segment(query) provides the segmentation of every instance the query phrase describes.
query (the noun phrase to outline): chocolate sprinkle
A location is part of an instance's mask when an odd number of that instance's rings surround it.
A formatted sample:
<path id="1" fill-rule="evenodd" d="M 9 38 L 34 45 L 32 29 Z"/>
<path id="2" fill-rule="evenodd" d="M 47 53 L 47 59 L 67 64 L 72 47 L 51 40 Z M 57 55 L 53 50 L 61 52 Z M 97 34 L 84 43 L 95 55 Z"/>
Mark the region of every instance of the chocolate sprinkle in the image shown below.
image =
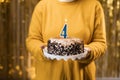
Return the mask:
<path id="1" fill-rule="evenodd" d="M 47 47 L 48 51 L 48 53 L 51 54 L 64 56 L 67 55 L 67 56 L 72 55 L 74 55 L 79 54 L 84 52 L 84 45 L 83 41 L 79 40 L 79 43 L 78 41 L 74 41 L 74 43 L 72 43 L 68 45 L 69 44 L 64 45 L 61 43 L 59 43 L 55 41 L 48 40 L 48 46 L 47 44 L 48 49 Z M 61 38 L 61 40 L 62 40 L 62 39 Z M 72 41 L 73 41 L 73 40 L 72 39 Z"/>

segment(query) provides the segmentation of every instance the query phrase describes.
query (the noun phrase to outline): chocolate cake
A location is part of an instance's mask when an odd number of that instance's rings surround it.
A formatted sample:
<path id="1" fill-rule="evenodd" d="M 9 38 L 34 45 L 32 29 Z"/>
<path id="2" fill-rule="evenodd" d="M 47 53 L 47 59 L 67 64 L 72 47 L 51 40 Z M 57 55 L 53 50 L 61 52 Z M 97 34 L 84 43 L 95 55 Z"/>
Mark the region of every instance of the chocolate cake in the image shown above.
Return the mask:
<path id="1" fill-rule="evenodd" d="M 65 56 L 66 55 L 67 56 L 72 55 L 76 55 L 84 52 L 84 44 L 82 40 L 78 38 L 52 38 L 48 40 L 48 42 L 47 49 L 49 50 L 47 50 L 49 54 L 60 55 L 61 56 Z"/>

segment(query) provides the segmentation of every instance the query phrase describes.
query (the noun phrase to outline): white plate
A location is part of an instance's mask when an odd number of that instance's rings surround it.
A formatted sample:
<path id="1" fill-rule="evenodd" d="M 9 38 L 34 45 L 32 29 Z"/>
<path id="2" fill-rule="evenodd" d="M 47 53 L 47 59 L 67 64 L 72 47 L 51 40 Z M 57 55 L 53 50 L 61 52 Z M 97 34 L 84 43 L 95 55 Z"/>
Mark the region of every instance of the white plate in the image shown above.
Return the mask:
<path id="1" fill-rule="evenodd" d="M 62 56 L 58 55 L 50 54 L 47 52 L 47 48 L 46 46 L 43 50 L 44 56 L 48 58 L 54 60 L 52 59 L 61 60 L 62 59 L 66 61 L 69 59 L 76 60 L 77 59 L 81 59 L 85 57 L 86 57 L 86 56 L 88 53 L 88 48 L 86 48 L 84 49 L 84 53 L 82 53 L 75 55 L 66 56 Z"/>

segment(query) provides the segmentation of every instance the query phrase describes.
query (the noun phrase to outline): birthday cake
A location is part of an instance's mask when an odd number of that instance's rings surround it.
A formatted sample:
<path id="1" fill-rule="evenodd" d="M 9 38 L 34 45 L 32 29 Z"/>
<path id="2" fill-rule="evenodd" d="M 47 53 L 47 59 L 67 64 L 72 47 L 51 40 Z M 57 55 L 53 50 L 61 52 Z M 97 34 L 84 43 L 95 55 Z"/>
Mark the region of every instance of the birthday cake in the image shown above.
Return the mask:
<path id="1" fill-rule="evenodd" d="M 77 38 L 52 38 L 48 40 L 47 49 L 48 53 L 50 54 L 64 56 L 68 56 L 75 55 L 79 54 L 84 53 L 84 43 L 81 39 Z"/>

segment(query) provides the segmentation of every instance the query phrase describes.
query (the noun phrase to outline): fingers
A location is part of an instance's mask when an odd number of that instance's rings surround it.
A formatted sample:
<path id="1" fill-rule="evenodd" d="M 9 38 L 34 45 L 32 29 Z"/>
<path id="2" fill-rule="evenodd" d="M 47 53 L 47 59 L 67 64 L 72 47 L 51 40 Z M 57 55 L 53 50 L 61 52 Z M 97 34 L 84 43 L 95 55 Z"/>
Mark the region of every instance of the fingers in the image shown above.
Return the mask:
<path id="1" fill-rule="evenodd" d="M 43 45 L 39 48 L 43 49 L 47 46 L 45 45 Z"/>
<path id="2" fill-rule="evenodd" d="M 84 60 L 88 59 L 91 53 L 91 49 L 87 48 L 86 47 L 86 52 L 88 52 L 84 54 L 83 52 L 84 56 L 79 60 Z M 77 58 L 76 60 L 78 60 Z"/>
<path id="3" fill-rule="evenodd" d="M 87 50 L 86 59 L 91 53 L 91 49 L 87 48 Z"/>
<path id="4" fill-rule="evenodd" d="M 45 44 L 39 47 L 42 49 L 43 49 L 48 46 L 47 45 L 47 44 Z"/>

